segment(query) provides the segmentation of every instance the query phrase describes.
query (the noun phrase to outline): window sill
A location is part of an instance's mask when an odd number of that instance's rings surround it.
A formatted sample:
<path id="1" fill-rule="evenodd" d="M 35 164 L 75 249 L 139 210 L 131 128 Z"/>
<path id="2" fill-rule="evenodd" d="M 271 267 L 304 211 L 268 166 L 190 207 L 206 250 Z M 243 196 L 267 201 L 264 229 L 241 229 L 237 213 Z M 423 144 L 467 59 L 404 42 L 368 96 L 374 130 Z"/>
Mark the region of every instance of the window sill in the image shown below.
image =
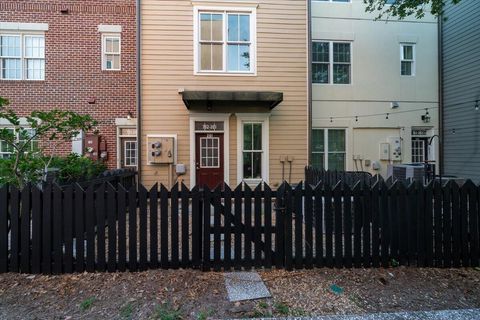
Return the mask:
<path id="1" fill-rule="evenodd" d="M 1 82 L 44 82 L 45 80 L 46 79 L 41 79 L 37 80 L 33 79 L 0 79 Z"/>
<path id="2" fill-rule="evenodd" d="M 248 76 L 257 76 L 256 72 L 212 72 L 198 71 L 193 74 L 196 76 L 239 76 L 243 77 Z"/>

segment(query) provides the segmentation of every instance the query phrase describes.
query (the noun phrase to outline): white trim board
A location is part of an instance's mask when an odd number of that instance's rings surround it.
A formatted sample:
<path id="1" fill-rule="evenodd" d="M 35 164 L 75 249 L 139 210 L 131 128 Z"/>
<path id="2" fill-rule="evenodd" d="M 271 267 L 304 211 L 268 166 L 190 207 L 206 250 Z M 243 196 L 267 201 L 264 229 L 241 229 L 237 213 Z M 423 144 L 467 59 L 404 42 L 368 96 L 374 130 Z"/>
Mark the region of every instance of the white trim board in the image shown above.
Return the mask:
<path id="1" fill-rule="evenodd" d="M 270 113 L 236 113 L 237 121 L 237 184 L 239 184 L 243 181 L 250 185 L 255 185 L 263 181 L 269 184 L 269 141 L 270 143 L 269 134 L 269 119 L 271 115 Z M 262 147 L 263 151 L 262 156 L 262 179 L 243 179 L 243 129 L 242 122 L 262 122 Z"/>
<path id="2" fill-rule="evenodd" d="M 98 28 L 98 32 L 105 33 L 103 32 L 110 33 L 121 33 L 122 31 L 122 26 L 120 25 L 99 25 Z"/>
<path id="3" fill-rule="evenodd" d="M 224 179 L 225 183 L 229 184 L 230 167 L 229 162 L 230 154 L 229 141 L 229 132 L 230 128 L 229 123 L 231 115 L 230 113 L 225 114 L 199 113 L 190 113 L 189 117 L 190 129 L 190 187 L 192 188 L 196 185 L 195 144 L 195 121 L 224 121 Z"/>
<path id="4" fill-rule="evenodd" d="M 48 31 L 49 27 L 49 25 L 45 23 L 28 23 L 6 22 L 1 22 L 0 20 L 0 30 L 3 31 L 5 30 L 10 31 Z"/>

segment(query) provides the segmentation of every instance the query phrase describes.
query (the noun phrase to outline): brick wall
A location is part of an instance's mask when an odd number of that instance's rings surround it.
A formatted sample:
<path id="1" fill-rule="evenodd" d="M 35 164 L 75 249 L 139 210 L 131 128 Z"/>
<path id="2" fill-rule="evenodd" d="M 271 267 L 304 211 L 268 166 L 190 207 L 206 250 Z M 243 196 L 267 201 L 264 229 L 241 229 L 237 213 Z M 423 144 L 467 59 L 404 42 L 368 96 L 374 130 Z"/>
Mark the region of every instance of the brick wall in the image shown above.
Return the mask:
<path id="1" fill-rule="evenodd" d="M 108 163 L 109 167 L 116 167 L 116 133 L 115 118 L 125 118 L 129 111 L 135 116 L 136 108 L 136 48 L 135 39 L 136 27 L 135 0 L 81 0 L 0 0 L 0 21 L 5 22 L 40 23 L 48 23 L 50 29 L 45 32 L 45 81 L 18 81 L 0 80 L 0 95 L 10 101 L 10 106 L 22 115 L 28 114 L 33 110 L 49 110 L 55 108 L 66 109 L 93 116 L 99 123 L 99 133 L 106 138 L 109 156 Z M 101 35 L 98 31 L 99 24 L 122 25 L 121 71 L 101 71 Z M 63 154 L 71 152 L 71 144 L 64 144 L 59 151 Z M 88 99 L 95 96 L 96 104 L 89 104 Z M 68 14 L 63 14 L 59 11 L 66 8 L 70 9 Z"/>

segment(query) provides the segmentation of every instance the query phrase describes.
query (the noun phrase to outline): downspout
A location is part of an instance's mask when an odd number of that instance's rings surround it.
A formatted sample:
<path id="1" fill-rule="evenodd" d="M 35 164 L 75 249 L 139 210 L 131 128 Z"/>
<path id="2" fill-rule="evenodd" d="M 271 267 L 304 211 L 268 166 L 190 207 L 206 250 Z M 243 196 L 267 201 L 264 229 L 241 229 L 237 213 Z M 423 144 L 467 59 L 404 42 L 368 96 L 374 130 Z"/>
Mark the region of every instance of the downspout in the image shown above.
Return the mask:
<path id="1" fill-rule="evenodd" d="M 440 177 L 444 175 L 444 165 L 443 161 L 444 147 L 444 129 L 443 109 L 444 105 L 443 92 L 443 33 L 442 29 L 443 25 L 443 16 L 442 14 L 438 16 L 438 30 L 437 34 L 438 40 L 438 83 L 439 113 L 439 135 L 440 139 L 439 144 L 439 169 Z"/>
<path id="2" fill-rule="evenodd" d="M 311 164 L 312 138 L 312 67 L 312 59 L 311 55 L 312 49 L 312 10 L 311 1 L 307 0 L 307 54 L 307 78 L 307 96 L 308 100 L 307 104 L 308 112 L 307 138 L 308 142 L 307 151 L 307 165 Z"/>
<path id="3" fill-rule="evenodd" d="M 136 92 L 137 114 L 137 178 L 138 184 L 142 184 L 142 176 L 141 172 L 142 162 L 142 144 L 141 107 L 141 101 L 142 103 L 141 94 L 141 0 L 136 0 L 136 65 Z"/>

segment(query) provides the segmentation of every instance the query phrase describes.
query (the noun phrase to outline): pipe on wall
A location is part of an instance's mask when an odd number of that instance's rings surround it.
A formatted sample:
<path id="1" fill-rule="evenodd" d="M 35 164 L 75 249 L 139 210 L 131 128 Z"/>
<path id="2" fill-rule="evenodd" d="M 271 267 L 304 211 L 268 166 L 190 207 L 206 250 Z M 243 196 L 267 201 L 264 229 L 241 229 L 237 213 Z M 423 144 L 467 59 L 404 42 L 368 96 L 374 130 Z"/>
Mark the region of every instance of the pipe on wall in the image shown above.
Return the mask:
<path id="1" fill-rule="evenodd" d="M 142 180 L 141 170 L 142 160 L 142 137 L 141 114 L 141 101 L 142 103 L 141 94 L 141 0 L 136 0 L 136 64 L 136 92 L 137 114 L 137 173 L 138 184 L 141 184 Z"/>

